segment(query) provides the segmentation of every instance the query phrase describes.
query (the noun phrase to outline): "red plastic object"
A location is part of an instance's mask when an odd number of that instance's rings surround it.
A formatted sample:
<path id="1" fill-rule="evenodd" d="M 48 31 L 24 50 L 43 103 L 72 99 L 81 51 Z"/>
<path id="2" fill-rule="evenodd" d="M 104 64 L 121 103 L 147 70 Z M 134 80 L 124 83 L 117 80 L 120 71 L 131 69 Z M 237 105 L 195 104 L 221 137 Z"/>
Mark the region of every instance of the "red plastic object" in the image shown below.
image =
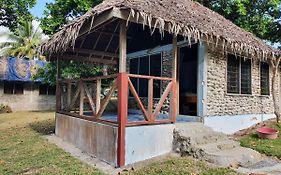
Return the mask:
<path id="1" fill-rule="evenodd" d="M 276 129 L 263 127 L 264 128 L 259 128 L 258 127 L 257 132 L 260 138 L 265 139 L 269 139 L 273 140 L 277 138 L 278 136 L 279 131 L 277 130 Z"/>

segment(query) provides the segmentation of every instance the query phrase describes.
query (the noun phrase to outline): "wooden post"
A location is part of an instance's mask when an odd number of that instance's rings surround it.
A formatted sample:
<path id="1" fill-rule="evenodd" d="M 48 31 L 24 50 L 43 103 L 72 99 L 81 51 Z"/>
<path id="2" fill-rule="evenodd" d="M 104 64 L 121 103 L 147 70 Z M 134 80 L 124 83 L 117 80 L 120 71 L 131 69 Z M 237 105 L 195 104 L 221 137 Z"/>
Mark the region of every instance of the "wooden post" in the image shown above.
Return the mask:
<path id="1" fill-rule="evenodd" d="M 119 73 L 127 72 L 126 71 L 126 64 L 127 48 L 127 44 L 126 23 L 123 19 L 120 23 L 120 28 L 119 45 Z"/>
<path id="2" fill-rule="evenodd" d="M 173 83 L 171 99 L 170 105 L 171 109 L 171 119 L 174 121 L 172 122 L 176 122 L 176 116 L 178 112 L 178 99 L 179 101 L 177 89 L 178 85 L 177 76 L 177 65 L 178 55 L 177 40 L 177 36 L 174 36 L 173 39 L 173 53 L 172 60 L 173 58 L 172 67 L 172 73 Z"/>
<path id="3" fill-rule="evenodd" d="M 125 132 L 127 120 L 128 110 L 128 74 L 126 73 L 119 73 L 118 78 L 118 145 L 117 162 L 119 167 L 121 167 L 125 165 Z"/>
<path id="4" fill-rule="evenodd" d="M 126 23 L 123 19 L 120 23 L 120 27 L 119 46 L 119 65 L 118 86 L 118 145 L 117 162 L 119 167 L 121 167 L 125 165 L 125 132 L 127 120 L 128 110 L 128 75 L 126 72 L 126 66 L 127 46 L 126 25 Z"/>
<path id="5" fill-rule="evenodd" d="M 148 113 L 149 121 L 153 121 L 155 120 L 153 116 L 153 79 L 149 79 L 148 82 Z"/>
<path id="6" fill-rule="evenodd" d="M 275 85 L 277 81 L 276 82 L 277 75 L 278 77 L 278 72 L 279 66 L 281 59 L 281 57 L 280 57 L 274 61 L 272 60 L 270 61 L 272 68 L 272 80 L 271 82 L 272 96 L 274 108 L 274 113 L 276 117 L 276 122 L 279 123 L 280 121 L 280 117 L 281 117 L 279 108 L 277 96 L 277 92 L 275 86 L 277 85 Z M 279 87 L 279 85 L 276 86 Z M 277 89 L 279 89 L 278 87 Z"/>
<path id="7" fill-rule="evenodd" d="M 100 110 L 101 98 L 100 99 L 101 93 L 101 80 L 100 79 L 96 81 L 96 96 L 95 94 L 96 98 L 96 110 L 95 108 L 96 116 L 98 114 Z"/>
<path id="8" fill-rule="evenodd" d="M 80 100 L 79 111 L 79 115 L 83 115 L 84 113 L 84 101 L 85 91 L 83 86 L 82 81 L 79 83 L 80 89 Z"/>
<path id="9" fill-rule="evenodd" d="M 60 111 L 61 109 L 61 89 L 59 81 L 60 81 L 60 70 L 58 57 L 56 61 L 57 63 L 57 68 L 56 83 L 56 112 Z"/>
<path id="10" fill-rule="evenodd" d="M 67 84 L 67 109 L 70 110 L 72 109 L 70 109 L 71 101 L 72 87 L 70 80 Z"/>

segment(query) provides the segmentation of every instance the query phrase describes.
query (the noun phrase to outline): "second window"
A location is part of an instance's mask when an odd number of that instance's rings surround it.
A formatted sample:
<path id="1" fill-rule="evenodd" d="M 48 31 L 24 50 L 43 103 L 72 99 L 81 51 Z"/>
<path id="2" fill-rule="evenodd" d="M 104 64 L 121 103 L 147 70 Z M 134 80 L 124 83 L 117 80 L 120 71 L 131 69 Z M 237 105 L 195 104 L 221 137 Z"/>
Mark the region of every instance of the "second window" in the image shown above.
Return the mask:
<path id="1" fill-rule="evenodd" d="M 242 94 L 250 94 L 252 93 L 251 86 L 251 60 L 247 59 L 246 59 L 232 55 L 229 54 L 227 59 L 227 93 Z"/>

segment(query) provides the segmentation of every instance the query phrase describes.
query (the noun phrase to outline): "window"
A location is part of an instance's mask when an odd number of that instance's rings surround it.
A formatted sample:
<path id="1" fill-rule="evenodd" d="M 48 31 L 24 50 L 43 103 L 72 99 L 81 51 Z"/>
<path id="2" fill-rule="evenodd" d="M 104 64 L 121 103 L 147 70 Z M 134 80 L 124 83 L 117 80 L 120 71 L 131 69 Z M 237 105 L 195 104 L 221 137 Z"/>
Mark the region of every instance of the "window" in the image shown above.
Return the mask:
<path id="1" fill-rule="evenodd" d="M 145 75 L 154 76 L 159 76 L 159 78 L 162 74 L 162 61 L 161 54 L 157 54 L 155 55 L 151 55 L 138 58 L 134 58 L 130 60 L 130 73 L 133 74 Z M 148 95 L 148 80 L 146 79 L 140 79 L 132 78 L 131 80 L 134 86 L 140 97 L 147 97 Z M 156 81 L 152 82 L 154 83 L 153 88 L 153 94 L 154 98 L 160 98 L 161 88 L 161 81 L 154 80 Z"/>
<path id="2" fill-rule="evenodd" d="M 51 86 L 46 84 L 40 84 L 39 87 L 39 95 L 55 95 L 56 89 L 56 87 L 55 86 Z"/>
<path id="3" fill-rule="evenodd" d="M 244 94 L 251 94 L 251 60 L 248 59 L 246 60 L 240 57 L 237 57 L 233 55 L 228 55 L 227 66 L 227 93 Z"/>
<path id="4" fill-rule="evenodd" d="M 24 83 L 20 82 L 11 82 L 5 81 L 4 84 L 4 94 L 16 94 L 18 95 L 23 94 L 24 87 Z"/>
<path id="5" fill-rule="evenodd" d="M 261 91 L 261 95 L 270 95 L 269 74 L 269 65 L 267 63 L 261 62 L 260 71 L 260 83 Z"/>

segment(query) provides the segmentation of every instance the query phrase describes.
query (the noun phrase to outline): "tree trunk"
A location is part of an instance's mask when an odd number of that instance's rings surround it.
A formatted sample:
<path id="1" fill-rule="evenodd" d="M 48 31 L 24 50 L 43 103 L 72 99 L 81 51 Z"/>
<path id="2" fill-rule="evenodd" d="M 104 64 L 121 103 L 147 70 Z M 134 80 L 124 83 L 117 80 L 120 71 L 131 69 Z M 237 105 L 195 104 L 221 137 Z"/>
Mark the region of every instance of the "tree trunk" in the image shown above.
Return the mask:
<path id="1" fill-rule="evenodd" d="M 274 107 L 274 113 L 276 116 L 276 120 L 278 124 L 280 120 L 280 114 L 278 101 L 277 98 L 278 100 L 277 93 L 275 83 L 277 82 L 276 80 L 278 72 L 278 70 L 280 59 L 277 59 L 275 65 L 273 61 L 271 61 L 272 71 L 273 75 L 272 76 L 271 89 L 272 87 L 272 95 Z"/>

